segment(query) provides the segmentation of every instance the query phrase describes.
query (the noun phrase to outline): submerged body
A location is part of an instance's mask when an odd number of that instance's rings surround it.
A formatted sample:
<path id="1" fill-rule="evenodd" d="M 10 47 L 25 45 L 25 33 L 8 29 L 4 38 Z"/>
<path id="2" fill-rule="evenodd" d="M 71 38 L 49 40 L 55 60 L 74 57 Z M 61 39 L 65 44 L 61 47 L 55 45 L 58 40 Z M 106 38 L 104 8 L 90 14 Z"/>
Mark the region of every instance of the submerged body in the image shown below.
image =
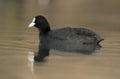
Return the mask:
<path id="1" fill-rule="evenodd" d="M 84 51 L 90 52 L 94 50 L 95 49 L 96 51 L 97 47 L 98 49 L 100 45 L 98 44 L 101 40 L 102 42 L 102 38 L 98 35 L 90 30 L 82 28 L 75 28 L 65 27 L 67 28 L 62 28 L 54 30 L 52 30 L 46 33 L 39 36 L 40 38 L 40 47 L 42 46 L 48 48 L 60 50 L 69 51 L 69 52 L 71 51 L 75 51 L 79 52 Z"/>

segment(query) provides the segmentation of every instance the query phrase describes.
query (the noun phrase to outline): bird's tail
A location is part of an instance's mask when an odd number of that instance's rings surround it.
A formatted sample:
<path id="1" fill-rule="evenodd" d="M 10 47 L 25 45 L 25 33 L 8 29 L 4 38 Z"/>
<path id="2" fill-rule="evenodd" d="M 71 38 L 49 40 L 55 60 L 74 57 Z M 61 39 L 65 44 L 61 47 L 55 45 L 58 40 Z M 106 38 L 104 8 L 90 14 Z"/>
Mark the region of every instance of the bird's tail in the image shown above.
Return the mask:
<path id="1" fill-rule="evenodd" d="M 97 41 L 97 45 L 98 44 L 105 39 L 99 39 L 101 40 Z"/>

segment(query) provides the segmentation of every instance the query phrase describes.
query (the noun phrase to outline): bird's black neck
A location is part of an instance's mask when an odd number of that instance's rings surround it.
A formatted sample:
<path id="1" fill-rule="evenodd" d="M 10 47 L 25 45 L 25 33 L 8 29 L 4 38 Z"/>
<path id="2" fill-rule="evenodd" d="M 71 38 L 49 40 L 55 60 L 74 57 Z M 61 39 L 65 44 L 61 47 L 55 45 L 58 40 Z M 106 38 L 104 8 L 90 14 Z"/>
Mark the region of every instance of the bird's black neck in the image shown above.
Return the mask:
<path id="1" fill-rule="evenodd" d="M 40 35 L 42 35 L 47 34 L 50 30 L 50 26 L 48 25 L 41 25 L 41 28 L 38 28 L 40 33 Z"/>

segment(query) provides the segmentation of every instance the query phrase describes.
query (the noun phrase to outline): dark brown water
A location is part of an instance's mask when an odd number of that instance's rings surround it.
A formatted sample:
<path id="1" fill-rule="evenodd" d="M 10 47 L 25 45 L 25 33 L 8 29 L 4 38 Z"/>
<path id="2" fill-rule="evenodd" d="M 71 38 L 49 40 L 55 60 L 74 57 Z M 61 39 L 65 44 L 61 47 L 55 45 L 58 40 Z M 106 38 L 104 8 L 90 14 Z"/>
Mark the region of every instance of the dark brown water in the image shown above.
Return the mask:
<path id="1" fill-rule="evenodd" d="M 75 0 L 72 1 L 68 0 L 15 0 L 0 0 L 0 79 L 55 79 L 119 79 L 120 77 L 120 12 L 119 8 L 120 6 L 120 1 L 118 0 L 100 0 L 102 1 L 96 0 L 79 0 L 81 1 Z M 54 29 L 68 26 L 75 27 L 82 27 L 86 28 L 91 29 L 102 36 L 105 40 L 100 44 L 104 47 L 90 55 L 85 55 L 67 52 L 67 53 L 55 50 L 50 50 L 50 56 L 46 58 L 46 62 L 37 63 L 33 63 L 28 60 L 29 52 L 37 52 L 38 48 L 38 33 L 37 29 L 33 28 L 29 28 L 27 27 L 28 25 L 31 21 L 34 16 L 39 15 L 37 14 L 46 16 L 46 17 L 50 23 L 51 27 L 51 29 Z M 48 1 L 47 3 L 43 1 Z"/>

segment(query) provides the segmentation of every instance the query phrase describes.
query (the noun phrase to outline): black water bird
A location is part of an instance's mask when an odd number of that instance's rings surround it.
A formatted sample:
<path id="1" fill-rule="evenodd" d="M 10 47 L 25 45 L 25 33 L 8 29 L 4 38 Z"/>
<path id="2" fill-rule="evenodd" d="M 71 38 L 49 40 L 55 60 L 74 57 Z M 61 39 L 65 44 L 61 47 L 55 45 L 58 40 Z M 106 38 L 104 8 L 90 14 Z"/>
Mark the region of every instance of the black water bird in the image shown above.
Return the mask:
<path id="1" fill-rule="evenodd" d="M 48 22 L 44 16 L 37 15 L 39 16 L 35 16 L 32 21 L 29 25 L 28 27 L 33 27 L 34 25 L 37 29 L 38 27 L 39 33 L 40 31 L 39 36 L 40 40 L 39 49 L 38 53 L 41 53 L 41 51 L 44 52 L 46 52 L 45 55 L 43 53 L 42 53 L 44 58 L 44 55 L 45 57 L 47 56 L 46 53 L 49 54 L 49 49 L 54 48 L 52 49 L 57 49 L 65 51 L 83 52 L 93 52 L 93 50 L 95 50 L 98 45 L 99 48 L 99 43 L 104 39 L 102 38 L 97 34 L 91 30 L 84 28 L 74 28 L 68 27 L 52 30 L 51 31 L 50 26 Z M 38 57 L 40 57 L 39 55 Z M 36 57 L 35 59 L 37 59 Z"/>

